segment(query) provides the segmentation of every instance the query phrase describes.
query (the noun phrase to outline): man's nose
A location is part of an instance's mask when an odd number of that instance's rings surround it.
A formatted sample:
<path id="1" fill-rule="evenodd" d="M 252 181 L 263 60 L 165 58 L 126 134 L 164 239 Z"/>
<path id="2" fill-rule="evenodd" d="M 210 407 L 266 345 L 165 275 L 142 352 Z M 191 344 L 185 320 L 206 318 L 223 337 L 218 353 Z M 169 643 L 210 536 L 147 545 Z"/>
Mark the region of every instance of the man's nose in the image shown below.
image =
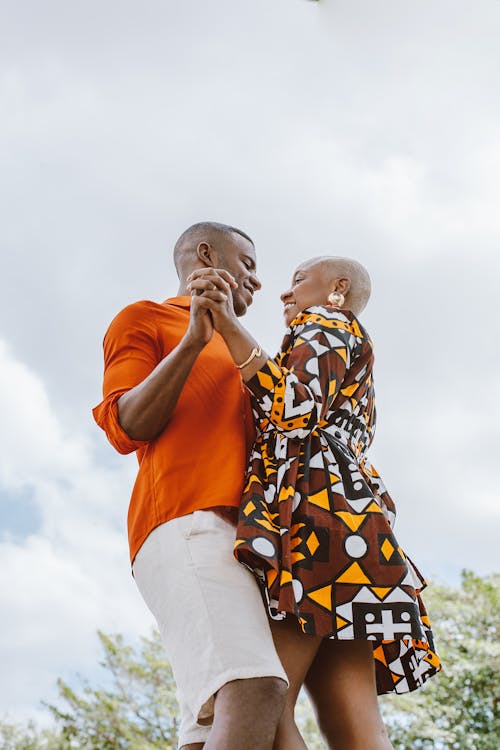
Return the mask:
<path id="1" fill-rule="evenodd" d="M 288 289 L 280 295 L 280 297 L 281 301 L 285 304 L 287 300 L 290 296 L 291 295 L 291 291 L 292 290 Z"/>
<path id="2" fill-rule="evenodd" d="M 255 273 L 252 273 L 250 277 L 250 282 L 255 291 L 257 291 L 261 289 L 262 285 L 259 279 Z"/>

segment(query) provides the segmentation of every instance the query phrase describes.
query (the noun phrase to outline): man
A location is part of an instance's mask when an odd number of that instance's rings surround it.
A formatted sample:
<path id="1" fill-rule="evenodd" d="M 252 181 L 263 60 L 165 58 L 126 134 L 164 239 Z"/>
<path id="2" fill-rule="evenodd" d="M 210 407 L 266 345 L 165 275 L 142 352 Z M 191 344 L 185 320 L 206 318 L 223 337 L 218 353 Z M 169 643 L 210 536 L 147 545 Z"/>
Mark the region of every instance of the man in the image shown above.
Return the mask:
<path id="1" fill-rule="evenodd" d="M 253 424 L 246 388 L 221 336 L 216 332 L 204 296 L 187 296 L 187 278 L 192 272 L 207 268 L 227 270 L 234 279 L 232 299 L 236 316 L 244 315 L 260 285 L 257 275 L 254 242 L 241 230 L 222 224 L 206 222 L 193 225 L 181 235 L 174 248 L 174 259 L 180 282 L 178 296 L 160 304 L 144 301 L 125 307 L 112 322 L 104 339 L 104 398 L 93 415 L 119 453 L 137 452 L 139 469 L 129 508 L 128 523 L 131 563 L 139 590 L 156 619 L 174 671 L 181 710 L 179 745 L 185 750 L 271 750 L 286 691 L 286 676 L 277 656 L 257 586 L 251 574 L 234 560 L 232 552 L 235 532 L 231 522 L 240 503 L 248 451 L 253 438 Z"/>

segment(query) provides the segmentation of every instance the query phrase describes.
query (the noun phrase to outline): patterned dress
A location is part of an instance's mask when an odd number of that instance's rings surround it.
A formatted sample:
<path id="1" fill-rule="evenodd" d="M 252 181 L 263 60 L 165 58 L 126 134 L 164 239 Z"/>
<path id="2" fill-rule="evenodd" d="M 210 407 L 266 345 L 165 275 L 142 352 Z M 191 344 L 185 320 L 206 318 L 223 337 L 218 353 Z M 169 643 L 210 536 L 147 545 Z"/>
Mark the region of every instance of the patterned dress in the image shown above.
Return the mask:
<path id="1" fill-rule="evenodd" d="M 279 620 L 290 614 L 297 617 L 304 633 L 338 639 L 366 639 L 373 642 L 378 694 L 415 690 L 442 667 L 434 648 L 429 620 L 419 594 L 426 585 L 424 579 L 400 547 L 392 531 L 396 507 L 365 454 L 374 436 L 375 416 L 373 377 L 373 348 L 369 336 L 352 313 L 327 306 L 310 307 L 295 318 L 285 336 L 280 354 L 266 364 L 247 384 L 254 397 L 255 412 L 260 431 L 251 456 L 238 523 L 235 557 L 257 575 L 271 617 Z"/>

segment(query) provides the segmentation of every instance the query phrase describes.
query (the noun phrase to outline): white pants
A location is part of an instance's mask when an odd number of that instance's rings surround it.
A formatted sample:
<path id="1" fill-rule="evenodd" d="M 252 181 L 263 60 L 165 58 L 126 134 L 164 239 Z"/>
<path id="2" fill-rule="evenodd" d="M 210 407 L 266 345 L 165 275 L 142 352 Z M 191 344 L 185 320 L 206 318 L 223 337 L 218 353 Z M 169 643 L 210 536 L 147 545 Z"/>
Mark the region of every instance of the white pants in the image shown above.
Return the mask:
<path id="1" fill-rule="evenodd" d="M 274 647 L 267 617 L 257 584 L 252 574 L 235 560 L 233 553 L 235 528 L 211 511 L 196 511 L 191 514 L 167 522 L 154 529 L 143 544 L 134 561 L 133 573 L 142 596 L 156 619 L 176 680 L 181 711 L 179 745 L 206 741 L 213 719 L 215 694 L 223 685 L 232 680 L 273 676 L 288 681 Z"/>

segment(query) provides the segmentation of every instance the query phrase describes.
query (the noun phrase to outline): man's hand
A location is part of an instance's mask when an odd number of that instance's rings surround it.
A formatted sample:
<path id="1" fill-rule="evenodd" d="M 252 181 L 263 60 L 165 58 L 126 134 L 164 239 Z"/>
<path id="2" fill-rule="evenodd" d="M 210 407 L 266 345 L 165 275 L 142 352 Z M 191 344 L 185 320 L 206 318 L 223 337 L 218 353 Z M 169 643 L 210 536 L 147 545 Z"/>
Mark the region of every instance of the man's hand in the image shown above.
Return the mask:
<path id="1" fill-rule="evenodd" d="M 233 305 L 232 290 L 239 287 L 234 278 L 226 270 L 206 268 L 195 271 L 188 278 L 188 289 L 193 295 L 193 302 L 197 301 L 202 306 L 210 313 L 214 327 L 223 337 L 235 363 L 240 369 L 244 381 L 248 381 L 260 368 L 267 361 L 268 357 L 255 340 L 243 327 L 236 316 Z"/>
<path id="2" fill-rule="evenodd" d="M 187 288 L 193 297 L 192 302 L 192 311 L 195 304 L 197 309 L 203 310 L 209 315 L 215 329 L 222 334 L 229 328 L 239 324 L 233 308 L 232 289 L 236 289 L 238 285 L 230 273 L 222 269 L 215 269 L 207 268 L 195 271 L 188 278 L 189 283 Z"/>
<path id="3" fill-rule="evenodd" d="M 213 335 L 214 327 L 210 311 L 202 297 L 193 295 L 191 301 L 189 325 L 185 335 L 186 341 L 191 341 L 202 348 L 210 341 Z"/>

